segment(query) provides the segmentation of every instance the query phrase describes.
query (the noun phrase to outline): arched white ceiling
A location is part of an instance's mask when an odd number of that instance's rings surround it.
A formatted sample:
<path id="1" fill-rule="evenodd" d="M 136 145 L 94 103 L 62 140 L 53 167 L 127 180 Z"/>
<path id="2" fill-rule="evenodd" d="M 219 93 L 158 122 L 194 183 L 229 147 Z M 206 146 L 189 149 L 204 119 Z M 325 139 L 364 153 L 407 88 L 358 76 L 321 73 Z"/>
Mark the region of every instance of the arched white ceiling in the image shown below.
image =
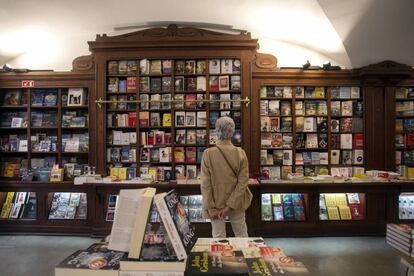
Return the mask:
<path id="1" fill-rule="evenodd" d="M 410 0 L 350 0 L 344 1 L 318 0 L 322 8 L 340 36 L 347 51 L 350 60 L 353 67 L 359 67 L 385 60 L 393 60 L 405 64 L 414 66 L 414 1 Z"/>
<path id="2" fill-rule="evenodd" d="M 382 27 L 380 20 L 373 20 L 366 26 L 357 24 L 365 18 L 365 14 L 371 14 L 376 5 L 371 4 L 379 0 L 353 0 L 349 1 L 331 0 L 228 0 L 224 1 L 214 0 L 202 1 L 180 0 L 154 0 L 150 1 L 134 0 L 74 0 L 70 1 L 50 0 L 1 0 L 0 13 L 0 65 L 6 62 L 15 67 L 23 67 L 33 69 L 69 70 L 73 59 L 78 56 L 88 54 L 87 40 L 94 40 L 96 33 L 119 34 L 113 30 L 117 26 L 142 25 L 147 22 L 168 21 L 193 22 L 201 22 L 230 25 L 235 29 L 243 29 L 251 32 L 253 38 L 259 38 L 260 52 L 271 53 L 278 58 L 279 66 L 300 66 L 308 60 L 313 64 L 320 65 L 326 60 L 343 67 L 349 68 L 364 65 L 371 61 L 376 62 L 385 59 L 393 59 L 405 63 L 413 64 L 406 53 L 396 56 L 385 56 L 391 52 L 382 48 L 383 44 L 376 41 L 377 51 L 364 47 L 368 36 L 364 36 L 364 32 L 379 32 Z M 353 2 L 349 9 L 341 2 Z M 405 2 L 404 0 L 388 2 Z M 379 17 L 374 14 L 373 19 Z"/>

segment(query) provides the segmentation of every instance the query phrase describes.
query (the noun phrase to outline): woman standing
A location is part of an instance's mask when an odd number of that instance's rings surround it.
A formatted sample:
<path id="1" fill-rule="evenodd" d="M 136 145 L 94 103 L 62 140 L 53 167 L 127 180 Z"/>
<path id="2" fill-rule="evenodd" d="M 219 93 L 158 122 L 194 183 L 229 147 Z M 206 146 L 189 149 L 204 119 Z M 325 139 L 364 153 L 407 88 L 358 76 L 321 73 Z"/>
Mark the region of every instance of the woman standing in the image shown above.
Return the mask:
<path id="1" fill-rule="evenodd" d="M 245 210 L 250 206 L 252 195 L 248 187 L 249 172 L 248 171 L 248 159 L 243 149 L 236 147 L 231 143 L 231 139 L 235 130 L 235 125 L 233 120 L 228 117 L 221 117 L 216 122 L 216 131 L 218 140 L 215 147 L 210 148 L 204 151 L 201 166 L 201 190 L 203 198 L 203 217 L 211 219 L 212 229 L 212 236 L 215 238 L 222 238 L 226 237 L 225 217 L 229 217 L 235 237 L 246 237 L 248 236 L 245 218 Z"/>

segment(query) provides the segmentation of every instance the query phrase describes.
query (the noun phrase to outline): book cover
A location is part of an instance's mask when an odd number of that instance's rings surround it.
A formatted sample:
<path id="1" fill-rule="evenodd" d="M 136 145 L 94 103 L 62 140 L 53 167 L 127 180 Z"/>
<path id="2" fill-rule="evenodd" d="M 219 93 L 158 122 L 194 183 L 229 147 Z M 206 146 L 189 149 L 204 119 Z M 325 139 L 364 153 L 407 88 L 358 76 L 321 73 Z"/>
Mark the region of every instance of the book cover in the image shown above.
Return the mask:
<path id="1" fill-rule="evenodd" d="M 108 247 L 109 249 L 114 250 L 129 252 L 129 258 L 139 258 L 142 243 L 145 231 L 145 227 L 148 219 L 153 198 L 155 194 L 155 188 L 144 188 L 146 189 L 126 190 L 121 190 L 119 195 L 115 213 L 114 222 L 111 231 L 111 238 Z"/>
<path id="2" fill-rule="evenodd" d="M 348 206 L 340 206 L 338 207 L 341 220 L 352 220 L 352 217 L 350 209 Z"/>
<path id="3" fill-rule="evenodd" d="M 220 59 L 213 59 L 209 60 L 209 73 L 212 74 L 220 74 Z"/>
<path id="4" fill-rule="evenodd" d="M 5 92 L 2 103 L 3 106 L 17 106 L 20 104 L 21 100 L 22 94 L 20 90 L 10 90 Z M 22 104 L 23 106 L 23 103 Z"/>
<path id="5" fill-rule="evenodd" d="M 45 91 L 43 90 L 37 89 L 33 91 L 32 96 L 32 106 L 42 106 L 43 104 Z"/>
<path id="6" fill-rule="evenodd" d="M 176 255 L 179 260 L 186 258 L 191 249 L 194 245 L 197 239 L 194 228 L 188 220 L 184 209 L 179 200 L 178 194 L 174 189 L 169 192 L 156 195 L 154 199 L 158 210 L 169 237 L 173 245 Z"/>
<path id="7" fill-rule="evenodd" d="M 210 76 L 209 81 L 209 91 L 212 92 L 216 92 L 220 90 L 219 76 Z"/>
<path id="8" fill-rule="evenodd" d="M 237 250 L 221 250 L 213 248 L 205 252 L 191 252 L 187 262 L 186 275 L 190 276 L 201 275 L 228 275 L 226 276 L 238 275 L 242 276 L 243 275 L 248 276 L 249 274 L 246 262 L 242 252 Z"/>
<path id="9" fill-rule="evenodd" d="M 46 106 L 55 106 L 57 105 L 58 91 L 56 90 L 46 90 L 44 96 L 44 100 L 43 105 Z"/>
<path id="10" fill-rule="evenodd" d="M 125 253 L 124 252 L 110 251 L 98 251 L 78 250 L 65 259 L 55 267 L 55 276 L 59 276 L 80 275 L 81 273 L 85 273 L 81 275 L 89 275 L 86 273 L 91 273 L 90 275 L 96 275 L 99 273 L 96 271 L 105 271 L 101 275 L 114 276 L 118 276 L 119 264 L 120 260 L 124 257 Z"/>
<path id="11" fill-rule="evenodd" d="M 334 207 L 327 207 L 328 215 L 329 220 L 340 220 L 340 217 L 339 212 L 337 207 L 336 206 Z"/>

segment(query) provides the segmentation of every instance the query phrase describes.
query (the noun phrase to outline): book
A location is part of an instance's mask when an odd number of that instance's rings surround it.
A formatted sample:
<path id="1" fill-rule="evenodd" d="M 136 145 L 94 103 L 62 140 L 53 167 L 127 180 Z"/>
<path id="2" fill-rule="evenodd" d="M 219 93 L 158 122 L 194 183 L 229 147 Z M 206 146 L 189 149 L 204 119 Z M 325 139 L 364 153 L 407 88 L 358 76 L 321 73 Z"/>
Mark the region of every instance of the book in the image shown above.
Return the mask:
<path id="1" fill-rule="evenodd" d="M 86 100 L 85 97 L 85 92 L 83 88 L 69 88 L 68 91 L 68 102 L 67 106 L 80 106 L 85 105 Z"/>
<path id="2" fill-rule="evenodd" d="M 206 70 L 207 66 L 206 60 L 197 60 L 196 71 L 197 74 L 206 74 Z"/>
<path id="3" fill-rule="evenodd" d="M 155 188 L 144 188 L 146 189 L 125 190 L 121 190 L 119 195 L 115 213 L 114 222 L 111 231 L 111 238 L 108 247 L 109 249 L 114 250 L 129 252 L 128 256 L 131 258 L 138 258 L 140 253 L 144 233 L 153 198 L 155 194 Z"/>
<path id="4" fill-rule="evenodd" d="M 57 105 L 58 91 L 53 89 L 54 90 L 46 90 L 44 96 L 44 100 L 43 105 L 46 106 L 55 106 Z"/>
<path id="5" fill-rule="evenodd" d="M 210 59 L 209 62 L 209 73 L 212 74 L 220 74 L 220 68 L 221 62 L 220 64 L 220 59 Z"/>
<path id="6" fill-rule="evenodd" d="M 44 90 L 36 89 L 32 92 L 32 106 L 42 106 L 44 101 L 44 96 L 45 92 Z"/>
<path id="7" fill-rule="evenodd" d="M 87 250 L 79 250 L 66 258 L 55 267 L 55 276 L 64 276 L 77 275 L 82 276 L 97 275 L 114 276 L 118 276 L 119 264 L 120 260 L 124 257 L 125 253 L 116 251 L 108 250 L 103 251 Z"/>
<path id="8" fill-rule="evenodd" d="M 186 258 L 194 245 L 197 239 L 194 229 L 188 220 L 184 209 L 180 202 L 176 190 L 171 190 L 170 192 L 166 193 L 157 194 L 154 199 L 156 205 L 163 223 L 166 229 L 178 259 L 181 260 Z"/>
<path id="9" fill-rule="evenodd" d="M 248 276 L 249 274 L 247 264 L 242 251 L 238 250 L 228 250 L 230 249 L 223 250 L 223 246 L 212 246 L 207 251 L 197 252 L 191 252 L 188 258 L 186 271 L 186 275 L 190 276 L 203 275 L 211 275 L 244 276 Z"/>
<path id="10" fill-rule="evenodd" d="M 338 209 L 338 207 L 334 206 L 336 207 L 327 207 L 328 215 L 329 220 L 340 220 L 340 215 Z"/>
<path id="11" fill-rule="evenodd" d="M 18 90 L 7 90 L 3 97 L 2 105 L 5 106 L 17 106 L 20 104 L 22 95 L 22 91 Z"/>

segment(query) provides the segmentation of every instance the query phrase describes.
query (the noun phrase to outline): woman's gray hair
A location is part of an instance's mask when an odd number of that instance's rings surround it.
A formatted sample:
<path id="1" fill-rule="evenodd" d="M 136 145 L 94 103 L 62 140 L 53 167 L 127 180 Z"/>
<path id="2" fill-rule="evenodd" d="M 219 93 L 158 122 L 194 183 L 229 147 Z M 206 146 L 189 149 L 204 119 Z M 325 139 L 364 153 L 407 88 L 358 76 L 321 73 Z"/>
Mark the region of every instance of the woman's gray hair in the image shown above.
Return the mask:
<path id="1" fill-rule="evenodd" d="M 232 137 L 234 133 L 235 129 L 235 124 L 232 118 L 225 116 L 227 117 L 220 117 L 216 122 L 215 127 L 218 139 L 219 140 L 230 140 Z"/>

